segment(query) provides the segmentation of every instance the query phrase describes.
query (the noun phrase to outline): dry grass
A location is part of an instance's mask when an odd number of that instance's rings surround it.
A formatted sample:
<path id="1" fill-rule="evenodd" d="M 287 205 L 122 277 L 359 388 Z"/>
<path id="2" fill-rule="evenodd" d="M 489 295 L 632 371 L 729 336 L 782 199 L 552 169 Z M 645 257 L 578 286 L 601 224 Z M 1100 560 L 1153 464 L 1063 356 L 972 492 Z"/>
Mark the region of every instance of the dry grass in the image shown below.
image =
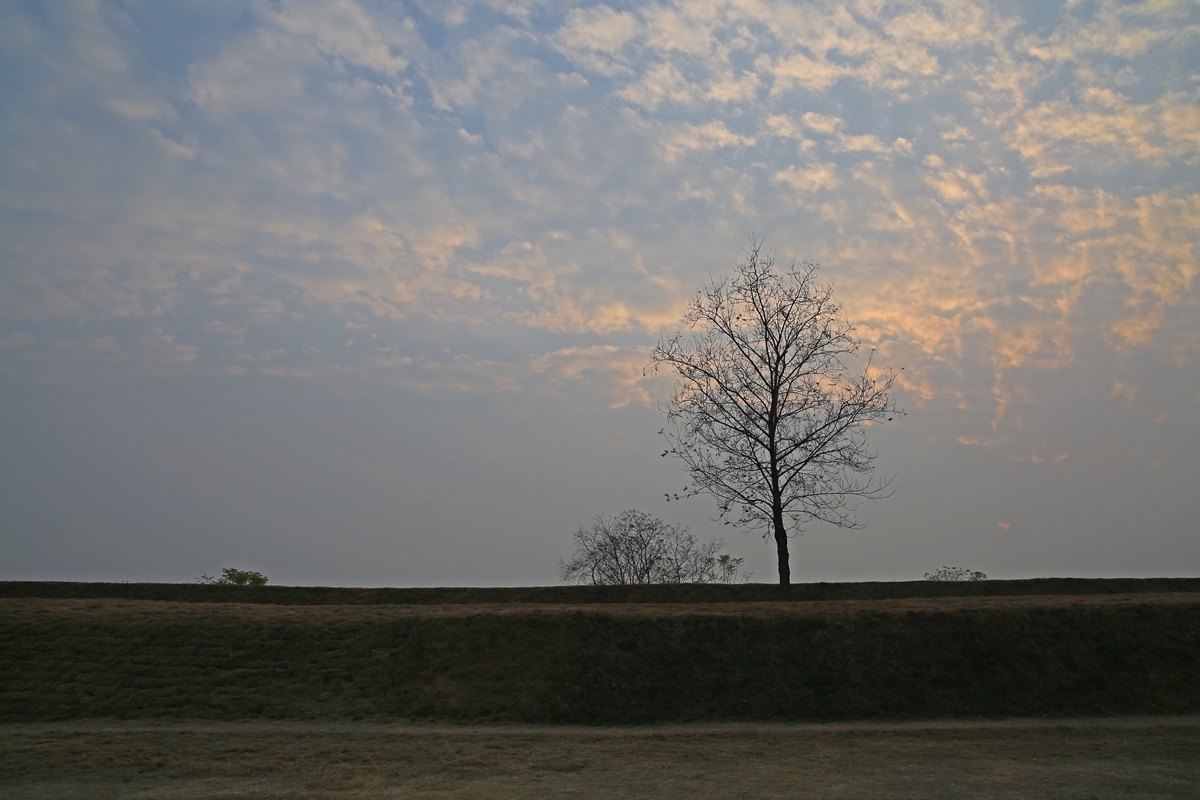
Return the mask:
<path id="1" fill-rule="evenodd" d="M 146 723 L 88 722 L 0 725 L 0 795 L 15 800 L 54 798 L 523 798 L 997 798 L 1195 798 L 1200 781 L 1200 717 L 873 725 L 750 725 L 601 728 L 512 726 L 472 727 L 307 723 Z"/>
<path id="2" fill-rule="evenodd" d="M 761 619 L 870 613 L 893 614 L 1042 608 L 1068 608 L 1130 605 L 1200 605 L 1200 592 L 1172 592 L 1144 594 L 985 596 L 872 600 L 714 603 L 598 604 L 581 605 L 512 603 L 496 604 L 341 605 L 304 606 L 232 603 L 217 604 L 144 600 L 0 598 L 0 619 L 40 621 L 65 620 L 111 623 L 129 625 L 169 621 L 176 622 L 219 619 L 242 622 L 273 623 L 337 624 L 352 621 L 358 623 L 384 623 L 401 620 L 488 617 L 547 617 L 578 616 L 620 618 L 732 617 Z"/>

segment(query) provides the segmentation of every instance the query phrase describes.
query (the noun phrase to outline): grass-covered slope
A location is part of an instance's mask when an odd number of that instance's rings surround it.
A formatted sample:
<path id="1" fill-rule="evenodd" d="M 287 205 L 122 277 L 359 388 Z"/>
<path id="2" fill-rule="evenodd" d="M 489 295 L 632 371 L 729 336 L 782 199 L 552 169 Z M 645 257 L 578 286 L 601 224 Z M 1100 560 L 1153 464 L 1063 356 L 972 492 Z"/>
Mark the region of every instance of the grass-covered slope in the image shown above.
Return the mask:
<path id="1" fill-rule="evenodd" d="M 557 605 L 306 605 L 21 598 L 0 599 L 0 720 L 27 721 L 93 717 L 298 718 L 411 718 L 567 722 L 640 722 L 682 720 L 818 720 L 1200 712 L 1200 593 L 974 597 L 780 603 Z"/>

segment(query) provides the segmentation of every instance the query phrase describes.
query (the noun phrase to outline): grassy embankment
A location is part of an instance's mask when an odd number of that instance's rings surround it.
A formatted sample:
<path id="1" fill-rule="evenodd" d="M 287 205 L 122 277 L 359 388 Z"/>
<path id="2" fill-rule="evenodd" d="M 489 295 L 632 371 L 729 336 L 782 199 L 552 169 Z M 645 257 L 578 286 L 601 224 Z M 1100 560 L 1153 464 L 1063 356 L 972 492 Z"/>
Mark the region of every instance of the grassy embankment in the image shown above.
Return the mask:
<path id="1" fill-rule="evenodd" d="M 973 584 L 821 584 L 796 587 L 797 603 L 769 603 L 774 586 L 702 587 L 375 590 L 139 584 L 0 583 L 0 719 L 12 722 L 99 718 L 425 719 L 603 723 L 702 720 L 828 720 L 1200 712 L 1200 579 L 1148 581 L 991 581 Z"/>

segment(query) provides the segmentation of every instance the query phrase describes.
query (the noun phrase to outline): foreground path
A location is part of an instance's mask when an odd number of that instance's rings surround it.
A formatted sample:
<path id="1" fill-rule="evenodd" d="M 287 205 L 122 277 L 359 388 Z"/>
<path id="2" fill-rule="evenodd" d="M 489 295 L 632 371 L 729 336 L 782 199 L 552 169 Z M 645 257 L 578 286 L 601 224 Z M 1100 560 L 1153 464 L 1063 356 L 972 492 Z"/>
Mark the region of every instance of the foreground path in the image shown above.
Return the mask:
<path id="1" fill-rule="evenodd" d="M 8 798 L 522 798 L 1195 798 L 1200 797 L 1200 716 L 1173 717 L 815 725 L 689 725 L 618 728 L 412 725 L 304 722 L 134 723 L 99 721 L 0 725 L 0 796 Z"/>

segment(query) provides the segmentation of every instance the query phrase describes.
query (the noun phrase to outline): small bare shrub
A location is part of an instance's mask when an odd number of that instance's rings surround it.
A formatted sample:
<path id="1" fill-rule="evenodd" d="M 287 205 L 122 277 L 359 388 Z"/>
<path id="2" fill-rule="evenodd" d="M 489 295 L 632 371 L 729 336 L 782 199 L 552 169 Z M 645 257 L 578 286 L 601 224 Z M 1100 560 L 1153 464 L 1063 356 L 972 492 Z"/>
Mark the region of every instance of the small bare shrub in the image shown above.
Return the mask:
<path id="1" fill-rule="evenodd" d="M 750 574 L 739 575 L 743 559 L 717 553 L 724 541 L 716 540 L 702 544 L 685 528 L 680 528 L 644 512 L 629 510 L 610 518 L 598 515 L 590 528 L 581 527 L 574 535 L 576 551 L 569 561 L 560 562 L 560 574 L 563 582 L 599 585 L 696 583 L 735 583 L 749 580 Z"/>

